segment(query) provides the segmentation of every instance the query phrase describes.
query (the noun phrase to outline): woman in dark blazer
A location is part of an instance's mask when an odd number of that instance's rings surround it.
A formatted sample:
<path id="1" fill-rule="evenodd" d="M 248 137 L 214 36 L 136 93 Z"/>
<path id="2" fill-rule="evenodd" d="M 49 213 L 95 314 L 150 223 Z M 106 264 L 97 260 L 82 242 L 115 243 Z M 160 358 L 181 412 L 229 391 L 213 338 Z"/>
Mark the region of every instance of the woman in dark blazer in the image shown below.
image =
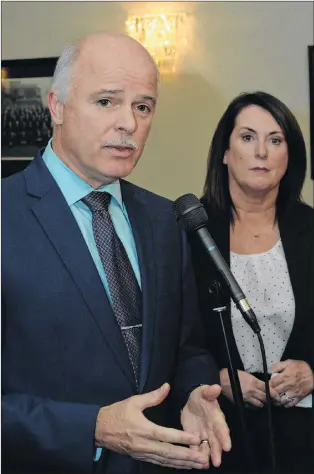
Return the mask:
<path id="1" fill-rule="evenodd" d="M 219 122 L 212 141 L 202 202 L 209 216 L 208 229 L 255 312 L 261 328 L 261 333 L 265 345 L 271 397 L 274 439 L 278 474 L 313 474 L 313 433 L 314 303 L 314 210 L 302 202 L 301 193 L 306 171 L 306 150 L 301 130 L 291 111 L 278 99 L 265 92 L 242 94 L 232 101 Z M 221 405 L 225 413 L 231 432 L 233 448 L 224 458 L 220 471 L 245 473 L 245 465 L 242 438 L 229 379 L 227 354 L 219 316 L 211 310 L 218 302 L 208 290 L 213 281 L 221 281 L 220 303 L 227 305 L 226 321 L 231 331 L 229 343 L 232 359 L 237 368 L 245 405 L 245 416 L 252 453 L 255 459 L 258 472 L 271 473 L 267 424 L 267 413 L 265 389 L 259 345 L 256 336 L 230 300 L 230 294 L 197 238 L 192 235 L 190 239 L 199 295 L 200 308 L 209 348 L 219 366 L 222 389 Z"/>

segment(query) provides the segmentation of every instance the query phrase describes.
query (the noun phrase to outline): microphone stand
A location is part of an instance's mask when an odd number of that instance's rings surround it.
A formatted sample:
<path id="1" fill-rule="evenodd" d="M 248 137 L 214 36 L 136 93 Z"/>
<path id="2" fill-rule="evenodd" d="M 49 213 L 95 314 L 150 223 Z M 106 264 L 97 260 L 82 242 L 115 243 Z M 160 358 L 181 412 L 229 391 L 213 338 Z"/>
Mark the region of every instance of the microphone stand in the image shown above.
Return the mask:
<path id="1" fill-rule="evenodd" d="M 215 298 L 217 306 L 212 310 L 219 315 L 221 324 L 228 358 L 228 372 L 232 390 L 234 402 L 236 406 L 242 434 L 242 441 L 243 439 L 242 447 L 246 464 L 248 474 L 255 474 L 256 472 L 254 460 L 250 446 L 247 428 L 246 426 L 244 412 L 244 401 L 237 369 L 234 366 L 231 356 L 228 342 L 228 338 L 232 336 L 232 332 L 228 322 L 225 324 L 223 313 L 226 312 L 227 307 L 222 305 L 221 298 L 221 288 L 220 283 L 215 279 L 209 288 L 209 291 Z"/>

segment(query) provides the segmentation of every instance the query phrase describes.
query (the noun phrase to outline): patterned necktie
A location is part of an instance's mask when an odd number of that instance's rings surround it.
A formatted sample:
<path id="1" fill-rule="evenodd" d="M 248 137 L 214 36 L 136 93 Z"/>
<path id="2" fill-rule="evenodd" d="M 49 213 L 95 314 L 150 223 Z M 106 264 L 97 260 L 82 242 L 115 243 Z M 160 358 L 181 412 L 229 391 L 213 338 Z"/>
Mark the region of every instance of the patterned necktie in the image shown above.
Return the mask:
<path id="1" fill-rule="evenodd" d="M 125 249 L 118 236 L 113 225 L 108 209 L 111 195 L 105 192 L 92 192 L 81 200 L 88 206 L 92 213 L 92 224 L 94 236 L 97 247 L 105 272 L 112 301 L 112 307 L 125 342 L 133 369 L 137 385 L 138 385 L 142 324 L 141 323 L 141 291 Z"/>

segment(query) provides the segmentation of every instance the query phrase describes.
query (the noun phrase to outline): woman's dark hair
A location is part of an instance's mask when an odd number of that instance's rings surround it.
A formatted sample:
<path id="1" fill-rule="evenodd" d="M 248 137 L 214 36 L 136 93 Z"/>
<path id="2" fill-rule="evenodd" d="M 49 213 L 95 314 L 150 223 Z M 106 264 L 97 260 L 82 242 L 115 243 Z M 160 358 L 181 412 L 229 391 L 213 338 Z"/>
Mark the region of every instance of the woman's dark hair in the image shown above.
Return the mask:
<path id="1" fill-rule="evenodd" d="M 251 93 L 243 93 L 236 97 L 229 105 L 219 122 L 213 137 L 208 157 L 207 173 L 202 200 L 211 206 L 213 210 L 222 211 L 230 214 L 230 221 L 233 222 L 233 213 L 234 207 L 229 191 L 228 168 L 223 163 L 224 154 L 229 147 L 230 137 L 234 128 L 237 115 L 246 107 L 252 105 L 260 106 L 271 114 L 283 131 L 288 146 L 288 164 L 287 169 L 280 183 L 276 206 L 276 216 L 278 217 L 289 203 L 301 201 L 301 194 L 306 172 L 306 149 L 303 136 L 297 120 L 287 106 L 278 99 L 267 93 L 258 91 Z"/>

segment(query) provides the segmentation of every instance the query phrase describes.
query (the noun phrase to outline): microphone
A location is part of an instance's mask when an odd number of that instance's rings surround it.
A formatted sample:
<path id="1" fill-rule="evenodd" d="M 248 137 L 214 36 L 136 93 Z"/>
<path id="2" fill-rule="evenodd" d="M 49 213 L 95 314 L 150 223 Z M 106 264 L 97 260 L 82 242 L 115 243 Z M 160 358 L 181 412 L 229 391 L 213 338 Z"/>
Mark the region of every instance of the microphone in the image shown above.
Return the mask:
<path id="1" fill-rule="evenodd" d="M 197 197 L 193 194 L 185 194 L 174 201 L 174 211 L 177 221 L 179 221 L 183 229 L 188 233 L 192 233 L 196 232 L 204 247 L 229 288 L 231 297 L 245 320 L 255 333 L 260 333 L 261 330 L 256 317 L 243 292 L 233 275 L 211 236 L 206 227 L 208 220 L 208 216 L 203 206 Z"/>

